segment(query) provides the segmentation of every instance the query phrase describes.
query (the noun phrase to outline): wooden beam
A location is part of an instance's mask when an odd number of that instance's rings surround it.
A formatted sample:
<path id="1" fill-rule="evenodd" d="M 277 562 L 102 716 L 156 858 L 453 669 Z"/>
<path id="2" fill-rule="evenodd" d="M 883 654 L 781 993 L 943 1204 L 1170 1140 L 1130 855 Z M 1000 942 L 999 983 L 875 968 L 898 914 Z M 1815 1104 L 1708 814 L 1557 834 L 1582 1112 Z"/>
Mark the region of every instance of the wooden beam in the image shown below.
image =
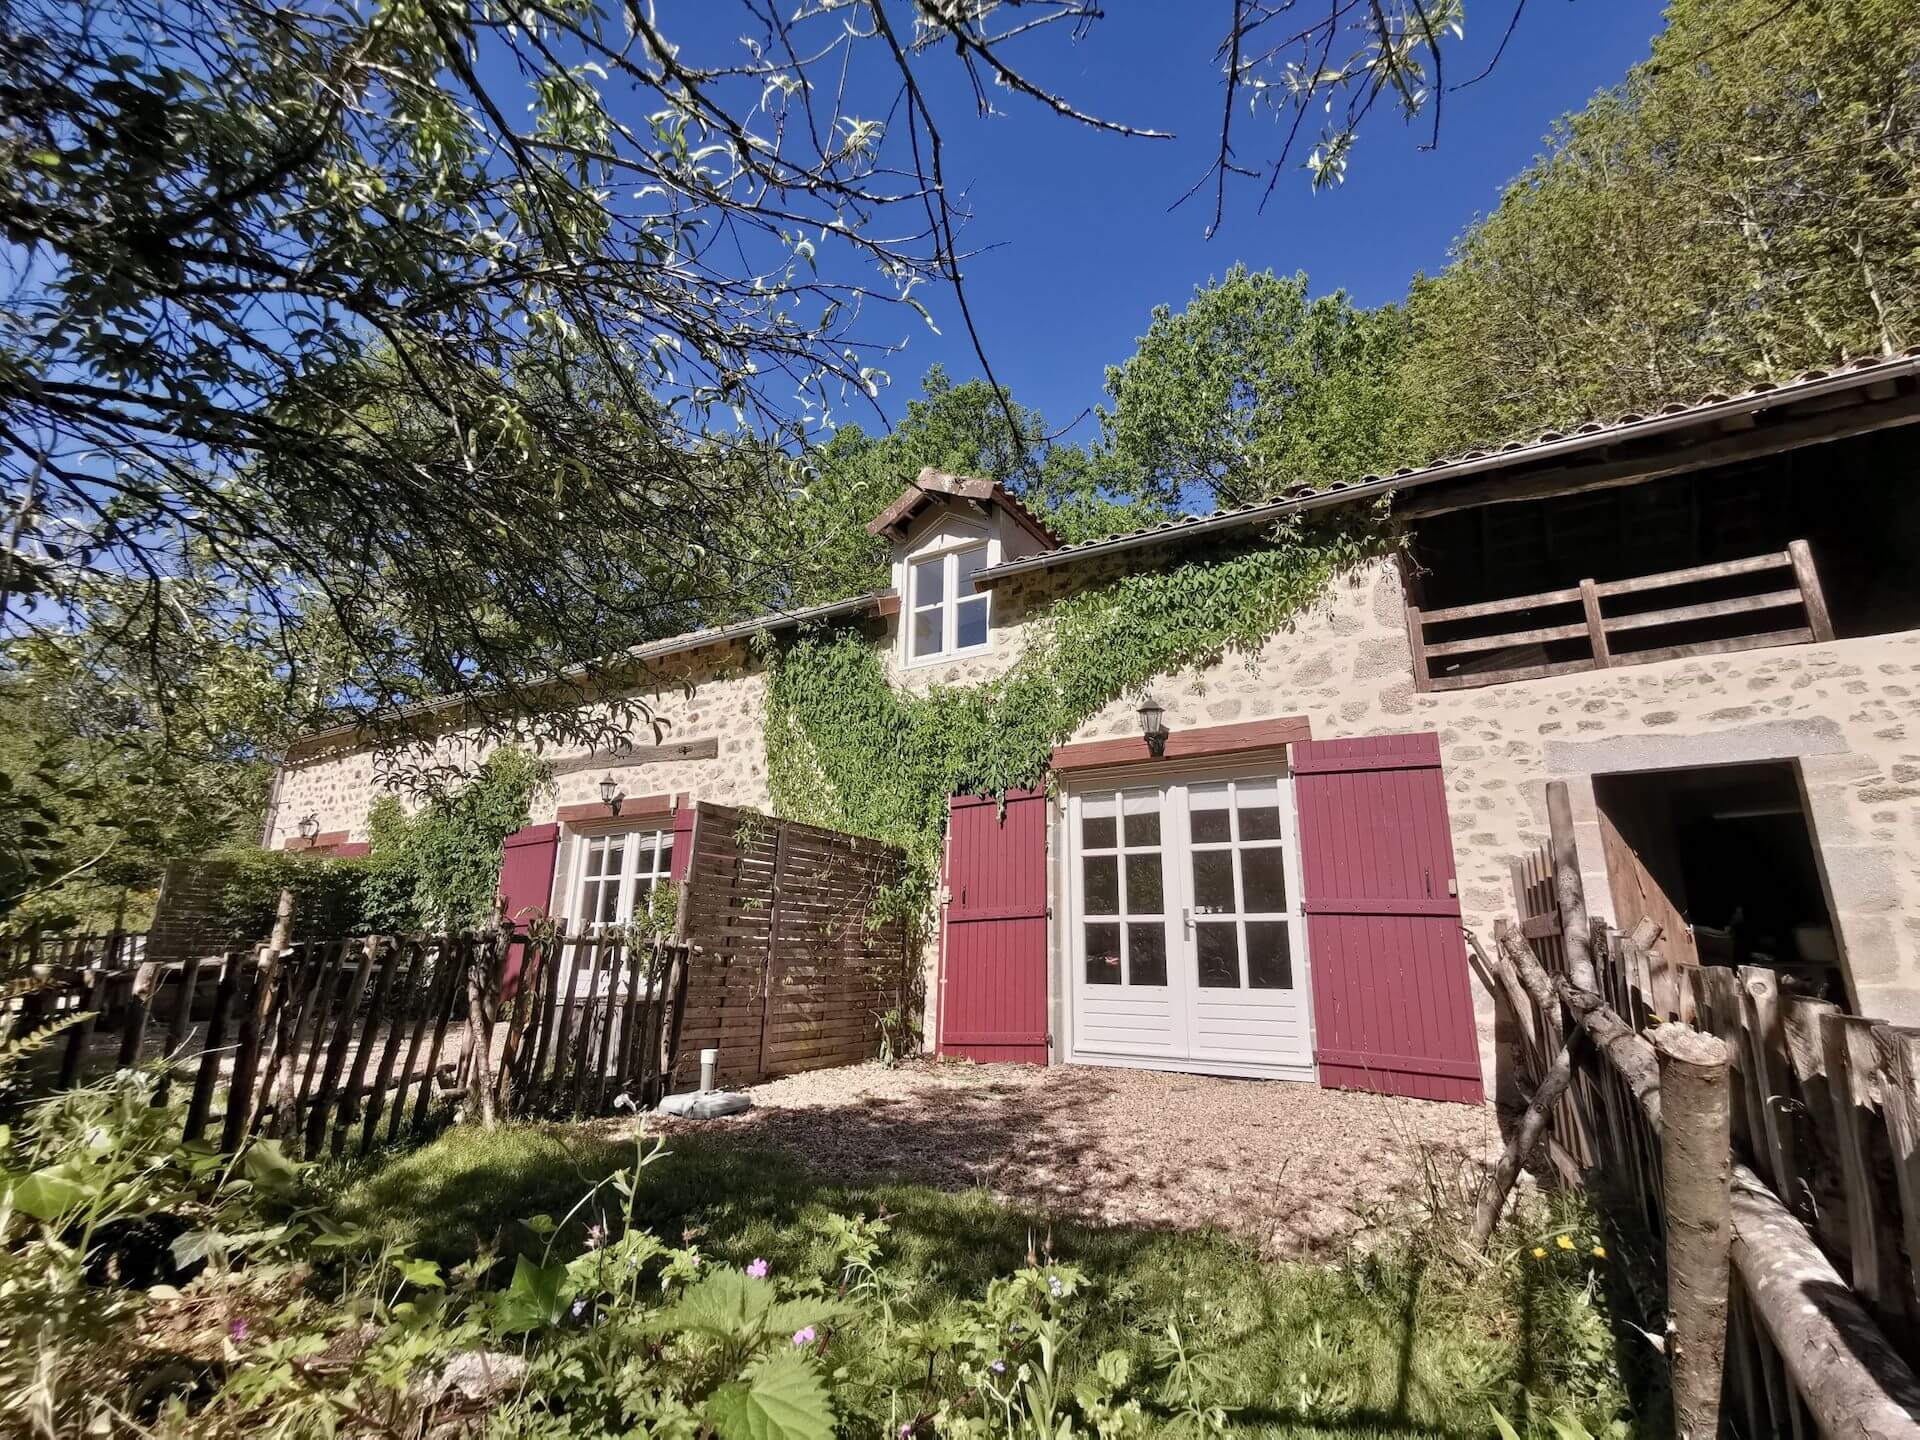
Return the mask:
<path id="1" fill-rule="evenodd" d="M 675 809 L 675 797 L 670 794 L 650 794 L 623 798 L 616 807 L 597 801 L 557 807 L 555 817 L 558 822 L 577 826 L 602 822 L 615 822 L 639 819 L 656 819 L 670 816 Z"/>
<path id="2" fill-rule="evenodd" d="M 1459 640 L 1432 643 L 1424 646 L 1424 654 L 1439 656 L 1474 653 L 1503 648 L 1559 640 L 1583 638 L 1589 634 L 1589 627 L 1585 622 L 1550 626 Z"/>
<path id="3" fill-rule="evenodd" d="M 1801 604 L 1801 594 L 1797 588 L 1698 603 L 1607 618 L 1604 623 L 1607 630 L 1615 632 L 1653 628 L 1695 620 L 1716 618 L 1764 610 L 1797 607 Z"/>
<path id="4" fill-rule="evenodd" d="M 1784 552 L 1727 561 L 1599 583 L 1593 588 L 1602 599 L 1636 593 L 1787 568 L 1790 563 L 1788 555 Z"/>
<path id="5" fill-rule="evenodd" d="M 1430 690 L 1430 671 L 1424 634 L 1424 623 L 1420 609 L 1409 604 L 1405 609 L 1412 665 L 1413 680 L 1416 693 Z"/>
<path id="6" fill-rule="evenodd" d="M 1457 620 L 1481 618 L 1493 615 L 1579 602 L 1582 597 L 1578 588 L 1543 592 L 1498 600 L 1438 609 L 1422 611 L 1425 621 L 1429 624 L 1438 624 Z"/>
<path id="7" fill-rule="evenodd" d="M 1281 748 L 1311 738 L 1310 722 L 1306 716 L 1294 715 L 1256 721 L 1171 731 L 1165 745 L 1164 760 L 1173 761 Z M 1056 772 L 1068 772 L 1126 764 L 1147 763 L 1154 760 L 1144 738 L 1138 736 L 1082 742 L 1055 747 L 1050 763 Z"/>
<path id="8" fill-rule="evenodd" d="M 718 737 L 708 737 L 646 746 L 632 746 L 595 753 L 552 764 L 551 773 L 556 777 L 595 769 L 718 758 Z"/>
<path id="9" fill-rule="evenodd" d="M 1810 628 L 1816 641 L 1829 642 L 1834 639 L 1834 632 L 1820 580 L 1807 541 L 1797 538 L 1789 544 L 1787 552 L 1805 606 Z"/>
<path id="10" fill-rule="evenodd" d="M 1397 518 L 1412 521 L 1463 509 L 1620 487 L 1726 464 L 1738 463 L 1806 445 L 1871 433 L 1920 420 L 1920 394 L 1883 406 L 1857 405 L 1730 434 L 1684 449 L 1675 449 L 1669 436 L 1648 437 L 1651 453 L 1593 463 L 1561 465 L 1518 479 L 1497 472 L 1446 490 L 1438 489 L 1399 500 L 1394 507 Z"/>
<path id="11" fill-rule="evenodd" d="M 1599 669 L 1610 668 L 1611 660 L 1606 633 L 1606 622 L 1601 613 L 1596 585 L 1592 579 L 1582 579 L 1579 585 L 1584 615 L 1584 630 L 1590 644 L 1595 667 Z"/>

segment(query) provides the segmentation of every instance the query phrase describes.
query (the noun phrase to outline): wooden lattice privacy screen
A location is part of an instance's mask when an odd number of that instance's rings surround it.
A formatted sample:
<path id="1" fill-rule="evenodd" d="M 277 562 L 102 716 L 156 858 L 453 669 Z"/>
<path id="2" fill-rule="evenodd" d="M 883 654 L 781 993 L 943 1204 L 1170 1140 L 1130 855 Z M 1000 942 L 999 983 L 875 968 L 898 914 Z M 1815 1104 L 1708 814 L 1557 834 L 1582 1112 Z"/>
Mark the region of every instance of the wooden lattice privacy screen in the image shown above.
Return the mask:
<path id="1" fill-rule="evenodd" d="M 680 926 L 691 951 L 688 990 L 673 1090 L 696 1079 L 701 1048 L 718 1047 L 720 1083 L 737 1085 L 767 1077 L 857 1062 L 877 1054 L 883 1015 L 905 1005 L 910 986 L 909 934 L 900 918 L 878 919 L 876 905 L 905 874 L 905 853 L 880 842 L 702 801 L 696 809 Z"/>

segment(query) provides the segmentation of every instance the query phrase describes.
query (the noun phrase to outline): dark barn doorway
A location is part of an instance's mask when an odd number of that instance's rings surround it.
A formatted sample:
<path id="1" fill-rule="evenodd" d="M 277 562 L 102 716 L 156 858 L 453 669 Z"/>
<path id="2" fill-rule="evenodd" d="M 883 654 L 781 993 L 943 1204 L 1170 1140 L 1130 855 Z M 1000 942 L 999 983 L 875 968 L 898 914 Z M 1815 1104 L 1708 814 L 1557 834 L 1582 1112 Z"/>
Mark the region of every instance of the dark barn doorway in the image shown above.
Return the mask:
<path id="1" fill-rule="evenodd" d="M 1759 965 L 1775 969 L 1795 992 L 1849 1004 L 1835 929 L 1796 769 L 1785 761 L 1599 776 L 1593 780 L 1617 922 L 1624 929 L 1650 917 L 1666 932 L 1659 944 L 1672 964 Z"/>

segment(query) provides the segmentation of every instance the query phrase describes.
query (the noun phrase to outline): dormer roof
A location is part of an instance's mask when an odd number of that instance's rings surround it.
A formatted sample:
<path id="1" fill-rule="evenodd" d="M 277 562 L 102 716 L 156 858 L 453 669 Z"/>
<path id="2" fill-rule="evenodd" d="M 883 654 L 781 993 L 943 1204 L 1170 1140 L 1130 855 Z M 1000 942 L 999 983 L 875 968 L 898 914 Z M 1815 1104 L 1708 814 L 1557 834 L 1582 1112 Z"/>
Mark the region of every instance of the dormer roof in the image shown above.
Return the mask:
<path id="1" fill-rule="evenodd" d="M 1032 536 L 1044 550 L 1056 550 L 1062 542 L 999 482 L 951 474 L 927 466 L 901 495 L 867 525 L 870 533 L 897 541 L 903 540 L 913 523 L 926 508 L 947 499 L 967 502 L 984 513 L 996 507 Z"/>

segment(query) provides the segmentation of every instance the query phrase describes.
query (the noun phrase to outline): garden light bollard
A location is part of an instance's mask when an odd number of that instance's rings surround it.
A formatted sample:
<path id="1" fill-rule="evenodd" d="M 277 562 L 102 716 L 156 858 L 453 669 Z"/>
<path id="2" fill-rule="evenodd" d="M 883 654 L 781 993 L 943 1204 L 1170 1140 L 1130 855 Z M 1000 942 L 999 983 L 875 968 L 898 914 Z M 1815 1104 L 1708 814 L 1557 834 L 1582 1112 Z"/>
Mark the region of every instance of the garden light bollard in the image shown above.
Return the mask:
<path id="1" fill-rule="evenodd" d="M 718 1048 L 703 1048 L 700 1054 L 700 1090 L 704 1092 L 711 1091 L 716 1087 L 718 1054 Z"/>

